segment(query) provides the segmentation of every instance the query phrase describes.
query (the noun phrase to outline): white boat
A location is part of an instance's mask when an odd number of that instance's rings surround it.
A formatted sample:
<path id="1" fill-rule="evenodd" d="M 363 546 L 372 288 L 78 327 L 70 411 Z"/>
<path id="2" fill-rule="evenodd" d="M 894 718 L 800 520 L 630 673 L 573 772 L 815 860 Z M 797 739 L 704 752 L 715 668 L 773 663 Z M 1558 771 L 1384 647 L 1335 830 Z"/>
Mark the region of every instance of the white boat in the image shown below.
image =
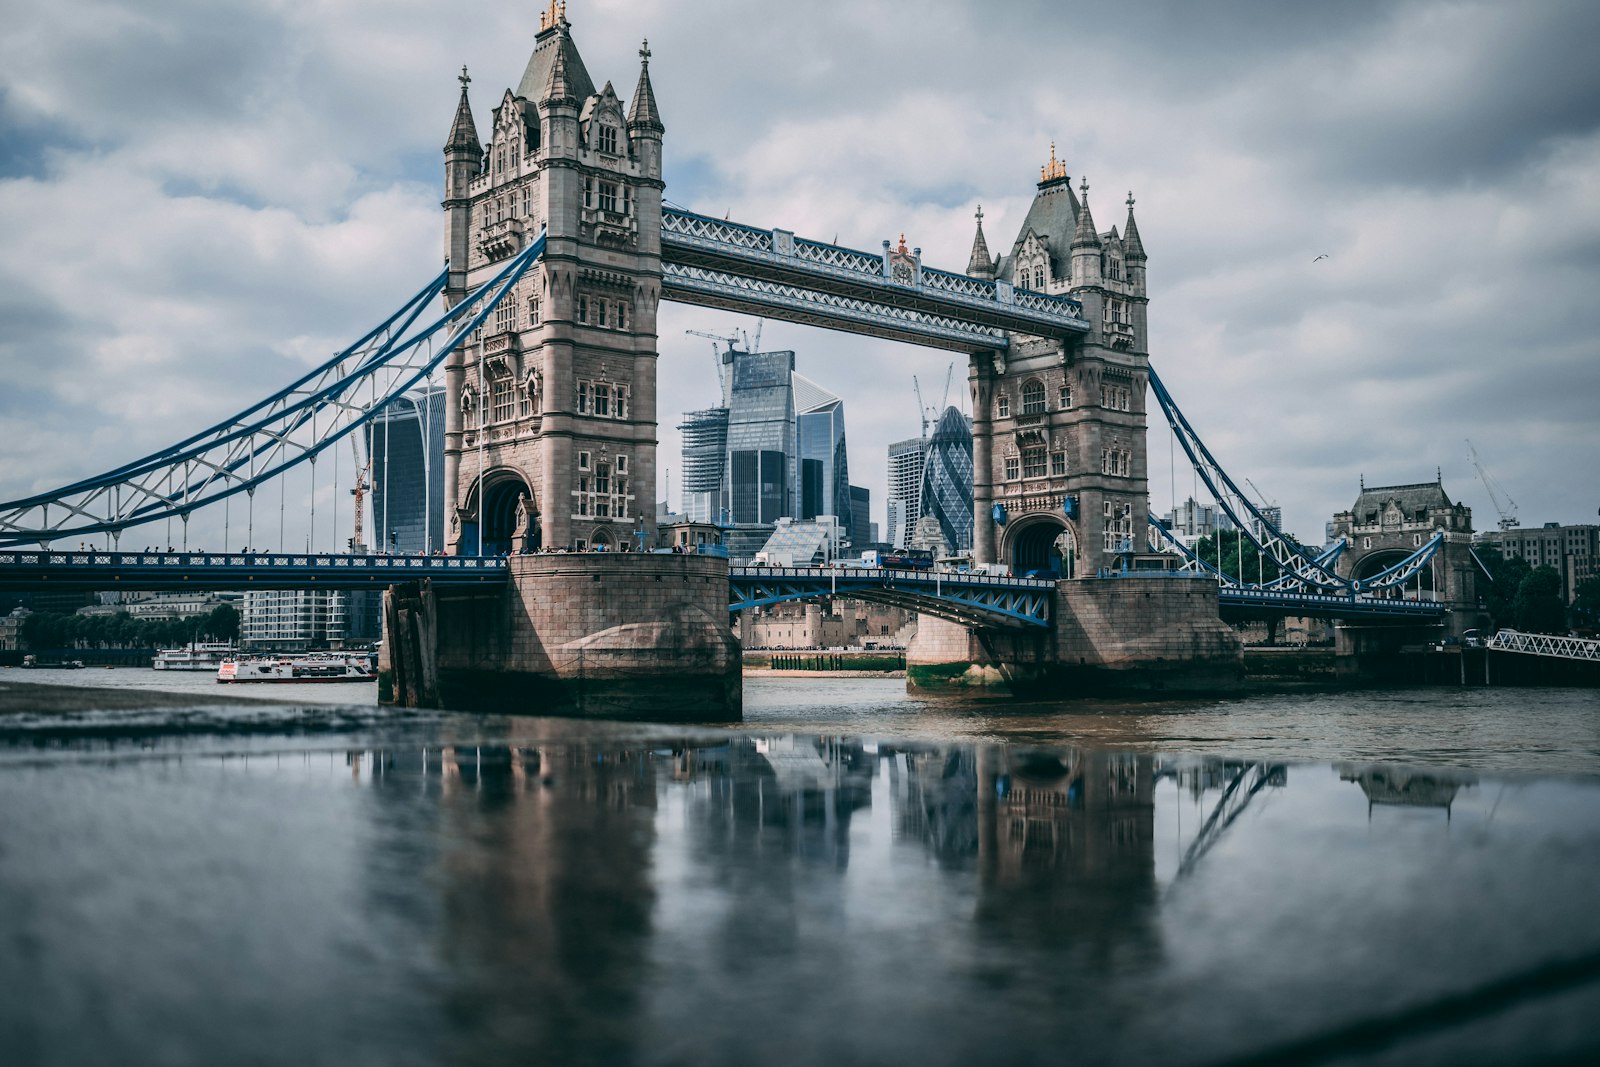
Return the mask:
<path id="1" fill-rule="evenodd" d="M 217 681 L 231 683 L 278 682 L 282 683 L 369 682 L 377 678 L 367 654 L 330 654 L 229 658 L 223 661 L 217 670 Z"/>
<path id="2" fill-rule="evenodd" d="M 216 670 L 226 660 L 237 656 L 237 650 L 230 642 L 197 642 L 181 648 L 159 650 L 151 663 L 155 670 L 208 671 Z"/>

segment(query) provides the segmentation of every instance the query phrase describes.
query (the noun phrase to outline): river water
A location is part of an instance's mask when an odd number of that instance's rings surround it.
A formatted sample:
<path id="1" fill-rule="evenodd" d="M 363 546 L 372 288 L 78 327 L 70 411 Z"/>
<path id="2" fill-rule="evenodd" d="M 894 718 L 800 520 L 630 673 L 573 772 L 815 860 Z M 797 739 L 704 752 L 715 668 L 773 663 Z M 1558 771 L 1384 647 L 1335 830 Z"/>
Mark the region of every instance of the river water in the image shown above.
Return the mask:
<path id="1" fill-rule="evenodd" d="M 1599 1058 L 1600 699 L 1591 690 L 1425 689 L 1151 704 L 1037 704 L 909 698 L 898 679 L 748 679 L 745 724 L 736 729 L 422 713 L 308 702 L 363 687 L 316 686 L 275 703 L 118 712 L 0 716 L 0 1045 L 20 1064 L 873 1063 L 1510 1063 Z M 75 671 L 53 681 L 140 688 L 154 671 Z"/>

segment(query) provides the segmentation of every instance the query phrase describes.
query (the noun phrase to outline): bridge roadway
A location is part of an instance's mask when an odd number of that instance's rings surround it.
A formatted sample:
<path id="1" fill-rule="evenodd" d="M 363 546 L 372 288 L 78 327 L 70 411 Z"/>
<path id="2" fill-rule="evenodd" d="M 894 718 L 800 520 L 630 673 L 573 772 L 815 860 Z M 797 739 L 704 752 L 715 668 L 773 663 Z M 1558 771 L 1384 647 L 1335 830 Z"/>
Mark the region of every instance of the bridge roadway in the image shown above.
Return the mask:
<path id="1" fill-rule="evenodd" d="M 17 591 L 65 590 L 294 589 L 373 589 L 426 577 L 441 587 L 478 586 L 505 581 L 510 569 L 505 557 L 329 554 L 0 550 L 0 588 Z M 772 604 L 841 595 L 891 604 L 964 624 L 1016 628 L 1049 628 L 1056 583 L 1047 579 L 986 575 L 970 572 L 901 570 L 884 568 L 731 566 L 729 611 L 736 612 Z M 1443 620 L 1449 608 L 1437 602 L 1230 588 L 1219 589 L 1219 604 L 1226 613 L 1256 617 L 1297 616 L 1427 622 Z M 1209 580 L 1199 576 L 1161 574 L 1135 575 L 1128 580 Z"/>

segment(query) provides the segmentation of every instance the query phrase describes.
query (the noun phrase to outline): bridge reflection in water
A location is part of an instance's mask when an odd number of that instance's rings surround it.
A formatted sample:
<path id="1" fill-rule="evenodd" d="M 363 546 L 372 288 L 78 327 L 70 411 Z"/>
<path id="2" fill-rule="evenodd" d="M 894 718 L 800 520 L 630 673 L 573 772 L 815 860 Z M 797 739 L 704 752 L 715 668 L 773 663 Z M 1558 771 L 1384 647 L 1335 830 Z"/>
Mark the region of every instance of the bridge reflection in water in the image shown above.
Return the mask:
<path id="1" fill-rule="evenodd" d="M 1585 780 L 1514 780 L 1393 767 L 1185 759 L 1086 748 L 872 742 L 800 735 L 690 734 L 650 727 L 546 725 L 525 740 L 493 739 L 509 720 L 445 720 L 406 744 L 332 751 L 49 760 L 0 766 L 0 909 L 26 937 L 48 936 L 50 953 L 0 952 L 4 1029 L 21 1048 L 126 1061 L 227 1062 L 245 1048 L 275 1047 L 286 1061 L 483 1062 L 530 1056 L 552 1063 L 1058 1062 L 1065 1047 L 1087 1062 L 1306 1061 L 1391 1047 L 1417 1061 L 1514 1062 L 1528 1054 L 1594 1051 L 1592 1014 L 1600 1005 L 1600 922 L 1592 906 L 1593 856 L 1600 855 L 1600 786 Z M 205 833 L 183 817 L 204 799 Z M 119 1012 L 93 1008 L 114 991 Z M 76 878 L 91 866 L 116 878 Z"/>

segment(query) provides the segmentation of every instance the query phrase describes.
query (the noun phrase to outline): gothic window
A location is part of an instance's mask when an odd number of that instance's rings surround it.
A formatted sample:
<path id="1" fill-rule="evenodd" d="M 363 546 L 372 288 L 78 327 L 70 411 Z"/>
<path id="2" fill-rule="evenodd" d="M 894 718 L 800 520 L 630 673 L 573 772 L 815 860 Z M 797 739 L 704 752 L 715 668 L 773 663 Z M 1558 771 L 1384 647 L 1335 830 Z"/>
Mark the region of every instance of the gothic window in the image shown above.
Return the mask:
<path id="1" fill-rule="evenodd" d="M 1045 273 L 1042 265 L 1036 265 L 1034 272 L 1034 289 L 1043 291 L 1045 283 Z"/>
<path id="2" fill-rule="evenodd" d="M 1044 448 L 1025 448 L 1021 452 L 1023 478 L 1043 477 L 1046 473 L 1046 454 Z"/>
<path id="3" fill-rule="evenodd" d="M 589 319 L 589 302 L 587 297 L 580 295 L 578 299 L 577 312 L 577 320 L 581 323 L 587 323 Z"/>
<path id="4" fill-rule="evenodd" d="M 600 208 L 604 211 L 613 213 L 617 212 L 618 196 L 618 188 L 615 182 L 600 182 L 599 187 Z"/>
<path id="5" fill-rule="evenodd" d="M 1010 417 L 1010 403 L 1008 394 L 1002 393 L 996 397 L 996 418 L 1006 418 Z"/>
<path id="6" fill-rule="evenodd" d="M 600 327 L 608 327 L 608 312 L 609 302 L 601 300 L 596 301 L 597 323 Z"/>
<path id="7" fill-rule="evenodd" d="M 583 450 L 578 451 L 578 470 L 588 470 L 590 467 L 590 459 L 591 455 L 589 451 Z"/>
<path id="8" fill-rule="evenodd" d="M 617 329 L 622 330 L 627 329 L 627 318 L 626 303 L 620 301 L 616 307 L 615 325 Z"/>
<path id="9" fill-rule="evenodd" d="M 1025 384 L 1022 391 L 1022 414 L 1027 415 L 1044 413 L 1046 409 L 1045 388 L 1042 382 L 1037 379 L 1032 379 Z"/>
<path id="10" fill-rule="evenodd" d="M 1058 405 L 1061 410 L 1068 410 L 1071 406 L 1071 386 L 1064 384 L 1059 387 L 1058 400 Z"/>
<path id="11" fill-rule="evenodd" d="M 524 216 L 531 216 L 533 212 L 532 203 L 532 185 L 528 184 L 523 187 L 522 194 L 522 212 Z"/>
<path id="12" fill-rule="evenodd" d="M 580 414 L 587 414 L 590 410 L 590 383 L 586 381 L 579 381 L 577 384 L 577 409 Z"/>
<path id="13" fill-rule="evenodd" d="M 599 147 L 601 152 L 613 155 L 617 154 L 617 129 L 608 125 L 600 124 L 599 129 Z"/>
<path id="14" fill-rule="evenodd" d="M 1067 471 L 1066 454 L 1061 451 L 1053 451 L 1050 456 L 1050 472 L 1052 477 L 1062 477 L 1066 475 Z"/>
<path id="15" fill-rule="evenodd" d="M 519 393 L 518 405 L 519 415 L 523 417 L 531 416 L 534 412 L 534 395 L 533 388 L 531 384 Z"/>
<path id="16" fill-rule="evenodd" d="M 516 306 L 513 300 L 507 299 L 497 305 L 495 311 L 495 328 L 497 332 L 506 332 L 516 329 Z"/>
<path id="17" fill-rule="evenodd" d="M 613 404 L 614 416 L 619 419 L 626 419 L 628 415 L 628 388 L 623 385 L 616 385 L 613 389 Z"/>
<path id="18" fill-rule="evenodd" d="M 593 413 L 600 417 L 609 417 L 611 410 L 611 391 L 608 385 L 602 384 L 595 384 L 593 388 Z"/>
<path id="19" fill-rule="evenodd" d="M 541 304 L 539 298 L 530 298 L 527 303 L 527 320 L 529 328 L 536 327 L 540 324 Z"/>
<path id="20" fill-rule="evenodd" d="M 1020 462 L 1018 456 L 1007 456 L 1004 460 L 1005 480 L 1014 480 L 1019 477 L 1020 467 Z"/>
<path id="21" fill-rule="evenodd" d="M 585 181 L 584 194 L 584 207 L 589 208 L 593 207 L 594 189 L 595 182 L 592 178 Z"/>
<path id="22" fill-rule="evenodd" d="M 494 422 L 508 421 L 514 417 L 515 405 L 513 383 L 510 378 L 504 378 L 493 381 L 491 394 L 492 400 L 491 417 Z"/>
<path id="23" fill-rule="evenodd" d="M 610 465 L 603 461 L 597 464 L 594 481 L 594 487 L 597 494 L 610 494 Z"/>
<path id="24" fill-rule="evenodd" d="M 588 496 L 589 478 L 579 476 L 578 480 L 576 512 L 580 515 L 588 515 Z"/>
<path id="25" fill-rule="evenodd" d="M 503 173 L 506 167 L 506 160 L 505 147 L 502 145 L 497 148 L 496 155 L 496 171 Z"/>
<path id="26" fill-rule="evenodd" d="M 615 471 L 620 475 L 627 472 L 627 455 L 618 455 L 615 459 Z"/>
<path id="27" fill-rule="evenodd" d="M 1104 526 L 1103 545 L 1106 552 L 1126 551 L 1131 549 L 1132 529 L 1132 504 L 1107 502 L 1103 504 Z"/>

